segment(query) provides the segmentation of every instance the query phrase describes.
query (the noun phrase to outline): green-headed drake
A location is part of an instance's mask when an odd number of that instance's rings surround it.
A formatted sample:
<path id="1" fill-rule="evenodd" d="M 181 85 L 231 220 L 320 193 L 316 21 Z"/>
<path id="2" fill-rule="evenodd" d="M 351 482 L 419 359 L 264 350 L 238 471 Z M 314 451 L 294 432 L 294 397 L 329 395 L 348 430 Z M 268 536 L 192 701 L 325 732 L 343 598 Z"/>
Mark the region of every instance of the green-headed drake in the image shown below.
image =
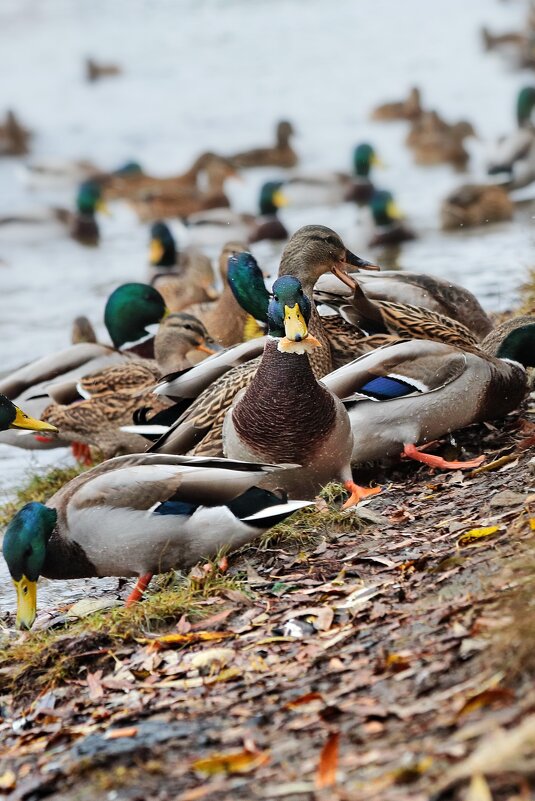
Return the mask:
<path id="1" fill-rule="evenodd" d="M 375 190 L 374 186 L 371 179 L 371 173 L 374 166 L 379 166 L 381 162 L 377 156 L 374 148 L 368 143 L 361 143 L 354 148 L 353 155 L 353 177 L 352 184 L 346 193 L 344 200 L 354 202 L 358 205 L 365 205 L 369 203 Z"/>
<path id="2" fill-rule="evenodd" d="M 517 97 L 516 108 L 517 130 L 499 139 L 493 151 L 489 156 L 487 162 L 487 172 L 508 189 L 521 188 L 530 184 L 535 180 L 535 136 L 532 120 L 533 110 L 535 106 L 535 87 L 529 86 L 521 88 Z"/>
<path id="3" fill-rule="evenodd" d="M 309 502 L 288 500 L 255 486 L 277 466 L 146 454 L 139 454 L 109 460 L 71 480 L 45 504 L 35 502 L 26 504 L 13 518 L 7 528 L 3 544 L 3 553 L 17 591 L 17 626 L 30 629 L 36 616 L 38 580 L 40 576 L 56 580 L 88 577 L 125 576 L 139 577 L 127 604 L 140 599 L 153 574 L 176 569 L 186 570 L 200 560 L 215 557 L 221 549 L 234 550 L 257 538 L 260 534 Z"/>
<path id="4" fill-rule="evenodd" d="M 297 277 L 286 275 L 277 279 L 273 286 L 273 295 L 268 308 L 269 333 L 262 358 L 254 377 L 243 394 L 237 397 L 231 410 L 226 414 L 223 429 L 223 449 L 226 456 L 235 459 L 273 460 L 277 463 L 299 463 L 299 471 L 275 472 L 263 480 L 262 485 L 273 489 L 281 485 L 290 497 L 314 497 L 323 485 L 333 480 L 343 481 L 354 502 L 379 490 L 363 490 L 353 484 L 350 465 L 352 440 L 349 418 L 342 402 L 315 379 L 307 354 L 322 345 L 308 331 L 312 306 Z"/>
<path id="5" fill-rule="evenodd" d="M 61 209 L 54 210 L 57 218 L 68 226 L 70 235 L 74 239 L 84 245 L 97 245 L 100 237 L 98 226 L 95 216 L 96 212 L 106 212 L 107 208 L 104 202 L 101 181 L 94 179 L 90 179 L 83 182 L 79 187 L 76 199 L 76 211 L 72 212 Z"/>
<path id="6" fill-rule="evenodd" d="M 404 216 L 395 201 L 391 192 L 384 190 L 375 190 L 370 198 L 369 205 L 375 227 L 372 235 L 368 243 L 369 247 L 397 245 L 416 238 L 415 234 L 404 222 Z"/>

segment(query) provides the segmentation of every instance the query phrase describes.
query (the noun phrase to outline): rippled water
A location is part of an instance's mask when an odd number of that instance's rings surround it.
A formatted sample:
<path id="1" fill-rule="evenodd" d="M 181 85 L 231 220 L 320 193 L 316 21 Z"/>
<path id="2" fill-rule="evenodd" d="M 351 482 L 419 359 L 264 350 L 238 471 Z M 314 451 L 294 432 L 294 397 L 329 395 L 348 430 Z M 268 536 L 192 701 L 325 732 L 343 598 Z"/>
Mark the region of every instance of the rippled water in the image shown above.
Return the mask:
<path id="1" fill-rule="evenodd" d="M 402 249 L 399 267 L 450 277 L 474 291 L 488 309 L 503 310 L 514 303 L 518 286 L 533 263 L 533 206 L 523 205 L 512 222 L 449 235 L 438 231 L 438 207 L 445 193 L 467 178 L 448 167 L 417 168 L 404 144 L 406 125 L 370 123 L 368 111 L 376 102 L 402 97 L 411 83 L 422 86 L 426 106 L 438 108 L 448 119 L 469 118 L 480 136 L 470 142 L 470 179 L 482 177 L 486 143 L 512 128 L 514 100 L 518 88 L 531 80 L 531 74 L 515 71 L 497 54 L 483 54 L 478 33 L 482 23 L 496 30 L 519 28 L 525 14 L 525 3 L 493 0 L 403 0 L 253 0 L 113 0 L 47 0 L 4 0 L 0 6 L 0 74 L 4 75 L 0 109 L 13 107 L 35 132 L 31 157 L 88 158 L 106 170 L 134 157 L 149 171 L 162 174 L 183 170 L 200 150 L 212 149 L 223 153 L 270 141 L 274 122 L 283 116 L 292 120 L 298 133 L 295 144 L 305 170 L 349 169 L 352 147 L 361 140 L 372 141 L 387 167 L 376 174 L 376 183 L 392 190 L 421 238 Z M 57 226 L 0 227 L 0 372 L 67 344 L 71 318 L 84 312 L 100 325 L 105 297 L 119 281 L 144 279 L 148 234 L 125 205 L 115 203 L 112 217 L 101 220 L 102 243 L 94 250 L 68 240 Z M 21 184 L 19 159 L 0 159 L 0 215 L 72 203 L 74 188 L 33 190 Z M 318 209 L 285 215 L 290 229 L 309 221 L 329 224 L 365 255 L 365 229 L 353 208 Z M 0 492 L 8 493 L 30 469 L 71 459 L 65 451 L 32 454 L 0 446 Z M 232 182 L 228 189 L 238 210 L 253 211 L 258 186 L 274 172 L 261 170 L 247 172 L 243 186 Z M 83 81 L 83 59 L 88 55 L 122 64 L 124 75 L 89 85 Z M 0 589 L 0 602 L 10 607 L 12 598 Z"/>

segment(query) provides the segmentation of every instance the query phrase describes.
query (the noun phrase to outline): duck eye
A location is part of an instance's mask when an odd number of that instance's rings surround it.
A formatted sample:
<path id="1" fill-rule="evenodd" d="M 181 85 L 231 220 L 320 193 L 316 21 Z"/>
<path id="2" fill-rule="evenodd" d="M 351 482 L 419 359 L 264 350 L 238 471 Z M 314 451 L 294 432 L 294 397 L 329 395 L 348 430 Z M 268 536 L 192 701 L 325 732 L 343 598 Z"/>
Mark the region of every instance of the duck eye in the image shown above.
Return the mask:
<path id="1" fill-rule="evenodd" d="M 278 302 L 279 300 L 279 298 L 276 294 L 273 296 L 275 301 Z"/>
<path id="2" fill-rule="evenodd" d="M 189 324 L 184 324 L 184 329 L 188 330 L 192 330 L 192 326 Z"/>

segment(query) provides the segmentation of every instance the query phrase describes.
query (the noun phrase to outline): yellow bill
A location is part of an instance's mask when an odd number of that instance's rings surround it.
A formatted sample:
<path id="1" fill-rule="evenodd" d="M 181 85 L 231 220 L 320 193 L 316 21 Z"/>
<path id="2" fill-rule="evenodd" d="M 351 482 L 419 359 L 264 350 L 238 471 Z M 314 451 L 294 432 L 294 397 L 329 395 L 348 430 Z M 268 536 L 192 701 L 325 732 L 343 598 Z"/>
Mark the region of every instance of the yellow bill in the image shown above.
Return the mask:
<path id="1" fill-rule="evenodd" d="M 37 604 L 37 582 L 30 581 L 24 574 L 19 581 L 14 581 L 17 594 L 17 609 L 16 624 L 18 628 L 25 628 L 29 630 L 33 624 L 36 616 Z"/>
<path id="2" fill-rule="evenodd" d="M 149 250 L 149 260 L 152 265 L 156 265 L 160 261 L 164 254 L 164 247 L 162 243 L 157 239 L 152 239 L 150 243 Z"/>
<path id="3" fill-rule="evenodd" d="M 394 201 L 389 201 L 386 206 L 386 211 L 388 216 L 392 219 L 399 220 L 403 219 L 404 215 L 401 210 Z"/>
<path id="4" fill-rule="evenodd" d="M 378 168 L 383 168 L 386 166 L 385 165 L 381 158 L 379 157 L 374 153 L 371 158 L 371 162 L 372 166 L 374 166 Z"/>
<path id="5" fill-rule="evenodd" d="M 18 407 L 16 407 L 16 415 L 14 421 L 10 424 L 10 428 L 52 432 L 57 433 L 58 429 L 54 426 L 48 423 L 32 418 L 24 412 Z"/>
<path id="6" fill-rule="evenodd" d="M 321 343 L 314 337 L 308 333 L 307 325 L 297 303 L 292 307 L 285 305 L 284 310 L 284 324 L 286 337 L 280 339 L 278 343 L 278 351 L 285 353 L 293 353 L 302 354 L 310 351 L 317 347 L 321 347 Z"/>
<path id="7" fill-rule="evenodd" d="M 108 206 L 107 206 L 106 202 L 102 199 L 100 199 L 96 204 L 95 208 L 97 212 L 98 212 L 107 216 L 112 216 Z"/>
<path id="8" fill-rule="evenodd" d="M 289 201 L 287 197 L 282 190 L 279 189 L 273 193 L 272 198 L 273 204 L 278 208 L 283 208 L 289 205 Z"/>

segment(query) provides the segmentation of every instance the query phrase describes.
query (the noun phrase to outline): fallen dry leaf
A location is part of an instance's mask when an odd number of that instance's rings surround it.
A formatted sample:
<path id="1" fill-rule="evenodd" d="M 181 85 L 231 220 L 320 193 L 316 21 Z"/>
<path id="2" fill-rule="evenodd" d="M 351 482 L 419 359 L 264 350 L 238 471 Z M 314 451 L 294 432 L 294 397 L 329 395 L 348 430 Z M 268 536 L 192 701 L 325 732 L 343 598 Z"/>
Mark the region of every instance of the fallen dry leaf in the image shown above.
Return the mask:
<path id="1" fill-rule="evenodd" d="M 331 733 L 321 751 L 319 763 L 316 775 L 316 788 L 323 789 L 331 787 L 336 784 L 336 774 L 338 765 L 339 745 L 339 732 Z"/>
<path id="2" fill-rule="evenodd" d="M 16 781 L 17 781 L 15 773 L 11 770 L 7 769 L 0 777 L 0 791 L 4 792 L 8 792 L 12 790 L 16 787 Z"/>
<path id="3" fill-rule="evenodd" d="M 124 738 L 128 738 L 135 737 L 138 732 L 138 726 L 129 726 L 131 727 L 126 727 L 108 730 L 104 735 L 104 739 L 109 740 Z"/>
<path id="4" fill-rule="evenodd" d="M 292 710 L 297 709 L 303 706 L 306 706 L 318 701 L 324 702 L 323 696 L 318 692 L 310 692 L 305 694 L 294 699 L 286 704 L 285 704 L 283 708 Z"/>
<path id="5" fill-rule="evenodd" d="M 166 648 L 170 648 L 177 646 L 207 641 L 214 641 L 234 637 L 234 633 L 226 631 L 193 631 L 183 634 L 177 633 L 173 633 L 159 637 L 156 639 L 142 639 L 141 642 L 145 643 L 149 643 L 149 651 L 157 651 Z"/>
<path id="6" fill-rule="evenodd" d="M 492 795 L 483 774 L 474 774 L 472 778 L 465 797 L 465 801 L 492 801 Z"/>

